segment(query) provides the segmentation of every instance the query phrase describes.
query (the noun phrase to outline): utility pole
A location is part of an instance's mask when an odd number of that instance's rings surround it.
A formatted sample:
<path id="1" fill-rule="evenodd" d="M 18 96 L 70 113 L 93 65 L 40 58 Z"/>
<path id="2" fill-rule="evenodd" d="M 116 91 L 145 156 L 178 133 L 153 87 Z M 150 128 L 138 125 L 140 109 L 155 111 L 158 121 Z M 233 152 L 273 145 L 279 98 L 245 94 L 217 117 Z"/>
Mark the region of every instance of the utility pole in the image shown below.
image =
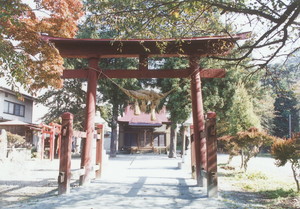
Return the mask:
<path id="1" fill-rule="evenodd" d="M 292 137 L 291 131 L 292 133 L 291 128 L 291 112 L 289 115 L 289 138 L 293 138 Z"/>

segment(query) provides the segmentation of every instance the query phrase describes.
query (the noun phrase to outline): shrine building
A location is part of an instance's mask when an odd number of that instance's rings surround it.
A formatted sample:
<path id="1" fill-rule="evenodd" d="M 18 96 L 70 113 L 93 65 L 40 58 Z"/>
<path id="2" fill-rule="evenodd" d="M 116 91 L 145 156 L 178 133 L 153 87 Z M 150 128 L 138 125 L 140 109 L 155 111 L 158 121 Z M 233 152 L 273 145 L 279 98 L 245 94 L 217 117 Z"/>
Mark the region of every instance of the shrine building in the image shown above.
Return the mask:
<path id="1" fill-rule="evenodd" d="M 166 153 L 167 149 L 169 149 L 170 143 L 171 121 L 168 119 L 166 109 L 165 107 L 157 114 L 155 120 L 151 120 L 151 116 L 150 113 L 141 112 L 140 114 L 136 115 L 133 108 L 130 105 L 125 108 L 124 116 L 118 118 L 119 132 L 118 151 L 127 151 L 128 153 L 145 152 Z"/>

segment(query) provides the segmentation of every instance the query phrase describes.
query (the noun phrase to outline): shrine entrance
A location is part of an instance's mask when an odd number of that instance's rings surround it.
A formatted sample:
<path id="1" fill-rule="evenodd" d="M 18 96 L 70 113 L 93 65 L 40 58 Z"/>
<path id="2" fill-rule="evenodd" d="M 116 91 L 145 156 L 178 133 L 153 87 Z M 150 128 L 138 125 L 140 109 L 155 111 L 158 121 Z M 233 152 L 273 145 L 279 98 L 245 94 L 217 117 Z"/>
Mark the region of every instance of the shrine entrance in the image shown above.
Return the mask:
<path id="1" fill-rule="evenodd" d="M 140 145 L 140 147 L 151 147 L 152 143 L 152 133 L 151 129 L 144 129 L 142 133 L 141 131 L 139 134 L 139 138 L 138 142 Z"/>
<path id="2" fill-rule="evenodd" d="M 212 36 L 191 38 L 155 40 L 144 39 L 126 40 L 102 39 L 73 39 L 42 36 L 43 40 L 53 43 L 59 51 L 61 56 L 65 58 L 87 58 L 89 63 L 87 69 L 65 69 L 63 73 L 63 79 L 74 78 L 82 78 L 87 79 L 88 85 L 86 104 L 86 139 L 84 145 L 84 149 L 81 158 L 81 168 L 85 171 L 80 178 L 80 184 L 83 185 L 90 182 L 91 178 L 90 175 L 92 171 L 91 158 L 92 141 L 94 136 L 94 119 L 95 113 L 97 81 L 100 79 L 113 78 L 191 78 L 191 84 L 192 107 L 193 117 L 193 139 L 191 143 L 192 149 L 192 164 L 194 168 L 198 186 L 206 186 L 208 196 L 215 196 L 217 193 L 217 157 L 215 123 L 216 113 L 208 113 L 206 122 L 204 117 L 201 86 L 201 78 L 220 78 L 225 76 L 225 69 L 202 69 L 200 66 L 200 58 L 210 56 L 222 56 L 228 54 L 234 46 L 236 41 L 247 38 L 248 33 L 244 33 L 231 36 Z M 189 61 L 189 68 L 177 70 L 173 69 L 165 69 L 153 70 L 148 69 L 148 59 L 152 57 L 186 57 Z M 139 59 L 139 65 L 137 70 L 120 69 L 122 70 L 110 69 L 103 70 L 99 68 L 99 62 L 100 58 L 121 58 L 135 57 Z M 137 143 L 139 143 L 143 146 L 149 146 L 150 133 L 145 132 L 144 134 L 139 134 Z M 61 161 L 61 164 L 65 166 L 67 170 L 61 174 L 62 182 L 67 182 L 69 177 L 68 162 Z M 66 116 L 68 120 L 73 116 Z M 68 136 L 65 132 L 62 135 Z M 66 142 L 65 146 L 69 146 Z"/>

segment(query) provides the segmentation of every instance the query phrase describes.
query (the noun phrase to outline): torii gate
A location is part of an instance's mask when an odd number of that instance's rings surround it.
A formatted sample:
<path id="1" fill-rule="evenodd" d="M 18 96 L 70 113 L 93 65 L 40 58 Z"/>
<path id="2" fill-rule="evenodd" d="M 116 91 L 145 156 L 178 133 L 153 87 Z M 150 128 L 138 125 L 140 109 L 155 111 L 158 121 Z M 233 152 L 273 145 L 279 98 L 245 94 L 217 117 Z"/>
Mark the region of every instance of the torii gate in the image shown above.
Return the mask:
<path id="1" fill-rule="evenodd" d="M 206 143 L 204 132 L 205 126 L 201 88 L 201 78 L 219 78 L 225 76 L 225 70 L 221 69 L 201 69 L 199 65 L 199 58 L 208 56 L 225 55 L 229 53 L 237 40 L 246 39 L 249 33 L 243 33 L 231 36 L 211 36 L 191 38 L 183 38 L 179 40 L 173 39 L 133 39 L 125 40 L 103 39 L 74 39 L 43 36 L 42 38 L 47 41 L 52 42 L 59 51 L 61 56 L 65 58 L 84 58 L 88 59 L 88 69 L 72 69 L 74 70 L 65 69 L 62 78 L 66 79 L 71 78 L 86 78 L 88 82 L 86 105 L 86 132 L 87 134 L 84 148 L 81 159 L 81 167 L 85 169 L 85 173 L 80 179 L 80 184 L 83 185 L 90 182 L 91 164 L 91 147 L 94 134 L 94 123 L 97 82 L 99 78 L 105 78 L 101 73 L 102 71 L 99 67 L 99 58 L 106 58 L 134 57 L 139 58 L 139 69 L 135 70 L 130 70 L 124 69 L 120 70 L 102 70 L 109 78 L 180 78 L 191 77 L 191 86 L 193 119 L 194 143 L 197 185 L 203 186 L 203 179 L 202 170 L 207 171 L 207 167 L 210 167 L 213 162 L 206 160 L 210 157 L 207 156 Z M 189 57 L 189 68 L 177 70 L 171 69 L 148 70 L 148 57 Z M 158 45 L 162 45 L 166 48 L 162 50 Z"/>

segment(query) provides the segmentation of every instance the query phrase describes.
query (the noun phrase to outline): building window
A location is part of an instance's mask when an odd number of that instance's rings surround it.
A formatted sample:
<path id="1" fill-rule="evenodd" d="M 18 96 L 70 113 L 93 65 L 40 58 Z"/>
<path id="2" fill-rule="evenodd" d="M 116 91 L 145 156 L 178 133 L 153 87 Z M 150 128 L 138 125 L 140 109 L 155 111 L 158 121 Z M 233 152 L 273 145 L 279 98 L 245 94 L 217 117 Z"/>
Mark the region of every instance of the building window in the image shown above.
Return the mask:
<path id="1" fill-rule="evenodd" d="M 4 113 L 18 116 L 24 117 L 25 113 L 25 106 L 20 104 L 15 103 L 7 101 L 4 101 Z"/>

